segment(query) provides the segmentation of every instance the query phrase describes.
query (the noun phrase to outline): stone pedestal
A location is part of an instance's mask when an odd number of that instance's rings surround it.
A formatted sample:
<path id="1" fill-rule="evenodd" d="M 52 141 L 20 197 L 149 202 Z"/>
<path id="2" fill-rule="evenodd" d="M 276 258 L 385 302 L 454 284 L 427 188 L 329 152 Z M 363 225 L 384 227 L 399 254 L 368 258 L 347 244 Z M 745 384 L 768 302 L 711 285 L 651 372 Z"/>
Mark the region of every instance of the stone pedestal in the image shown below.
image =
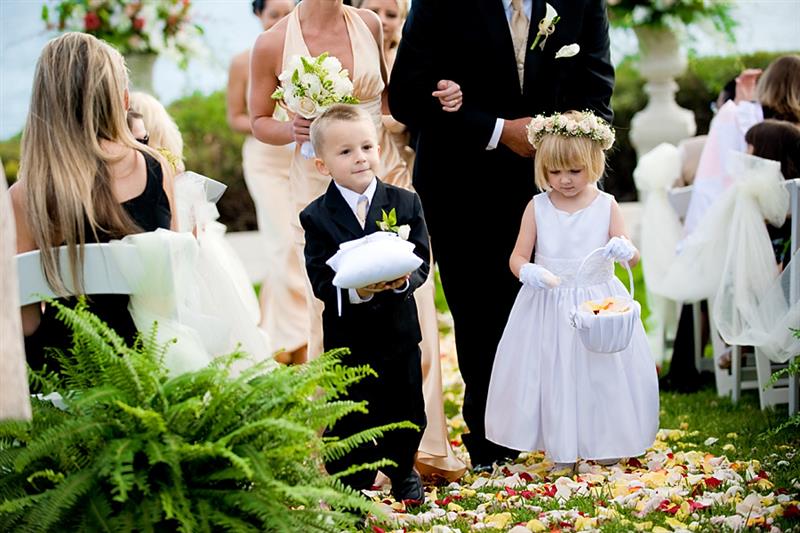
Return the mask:
<path id="1" fill-rule="evenodd" d="M 630 138 L 639 158 L 663 141 L 677 145 L 680 140 L 693 136 L 697 130 L 693 112 L 678 106 L 675 100 L 675 94 L 678 88 L 674 78 L 685 70 L 687 63 L 686 57 L 681 51 L 675 34 L 667 28 L 637 27 L 635 31 L 640 45 L 639 71 L 647 81 L 644 88 L 649 98 L 647 106 L 632 118 Z"/>

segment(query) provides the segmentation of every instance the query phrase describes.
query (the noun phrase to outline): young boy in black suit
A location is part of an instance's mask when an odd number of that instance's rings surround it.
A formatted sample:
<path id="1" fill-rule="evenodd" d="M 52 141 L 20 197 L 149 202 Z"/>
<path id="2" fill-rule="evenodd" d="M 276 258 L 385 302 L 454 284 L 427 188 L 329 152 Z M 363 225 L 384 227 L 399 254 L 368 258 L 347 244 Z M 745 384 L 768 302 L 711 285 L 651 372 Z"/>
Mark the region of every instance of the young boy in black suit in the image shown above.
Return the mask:
<path id="1" fill-rule="evenodd" d="M 363 445 L 340 460 L 329 462 L 326 466 L 330 473 L 341 472 L 352 465 L 372 462 L 385 457 L 398 465 L 381 469 L 392 480 L 392 493 L 397 500 L 425 500 L 420 478 L 413 468 L 415 454 L 426 422 L 424 408 L 419 344 L 421 336 L 413 293 L 426 279 L 429 269 L 429 241 L 420 201 L 416 194 L 381 182 L 378 178 L 380 149 L 375 126 L 369 116 L 354 105 L 338 105 L 330 108 L 312 123 L 310 136 L 317 158 L 315 163 L 319 172 L 333 178 L 326 192 L 300 212 L 300 222 L 305 231 L 305 256 L 307 271 L 315 296 L 324 302 L 323 327 L 325 350 L 346 346 L 351 351 L 342 362 L 351 366 L 367 364 L 378 373 L 378 377 L 368 377 L 350 388 L 347 397 L 352 400 L 368 402 L 368 414 L 351 414 L 328 430 L 329 435 L 344 437 L 374 426 L 408 420 L 420 427 L 419 431 L 404 429 L 388 433 L 383 439 Z M 335 273 L 326 263 L 338 250 L 340 244 L 377 231 L 382 211 L 396 210 L 398 227 L 407 224 L 410 228 L 408 241 L 415 245 L 415 252 L 422 260 L 422 266 L 400 278 L 345 291 L 331 284 Z M 376 474 L 375 470 L 364 470 L 343 478 L 343 482 L 358 490 L 371 488 Z M 336 310 L 339 296 L 342 302 L 341 314 Z"/>

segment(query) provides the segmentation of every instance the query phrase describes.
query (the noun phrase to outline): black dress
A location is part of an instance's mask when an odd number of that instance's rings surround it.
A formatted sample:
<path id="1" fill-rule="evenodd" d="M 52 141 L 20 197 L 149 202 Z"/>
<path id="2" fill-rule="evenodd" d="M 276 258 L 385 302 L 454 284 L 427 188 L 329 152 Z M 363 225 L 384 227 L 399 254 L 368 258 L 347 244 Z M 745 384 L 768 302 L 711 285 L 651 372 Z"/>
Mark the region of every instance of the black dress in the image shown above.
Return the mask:
<path id="1" fill-rule="evenodd" d="M 144 232 L 154 231 L 159 228 L 170 229 L 171 212 L 168 200 L 163 187 L 163 175 L 160 163 L 150 155 L 143 153 L 146 162 L 147 172 L 145 189 L 142 194 L 121 204 L 125 210 L 139 228 Z M 47 353 L 49 348 L 55 348 L 66 352 L 71 346 L 71 334 L 69 329 L 57 319 L 55 309 L 47 305 L 42 314 L 40 325 L 34 333 L 25 339 L 26 358 L 32 369 L 37 370 L 47 363 L 48 370 L 58 370 L 59 366 L 54 358 Z M 129 295 L 87 295 L 88 309 L 98 316 L 131 345 L 138 332 L 128 311 Z M 97 235 L 97 242 L 107 242 L 111 240 L 108 234 L 98 230 Z M 61 298 L 60 302 L 70 307 L 75 306 L 76 298 Z M 87 242 L 94 242 L 94 235 L 87 223 L 86 238 Z"/>

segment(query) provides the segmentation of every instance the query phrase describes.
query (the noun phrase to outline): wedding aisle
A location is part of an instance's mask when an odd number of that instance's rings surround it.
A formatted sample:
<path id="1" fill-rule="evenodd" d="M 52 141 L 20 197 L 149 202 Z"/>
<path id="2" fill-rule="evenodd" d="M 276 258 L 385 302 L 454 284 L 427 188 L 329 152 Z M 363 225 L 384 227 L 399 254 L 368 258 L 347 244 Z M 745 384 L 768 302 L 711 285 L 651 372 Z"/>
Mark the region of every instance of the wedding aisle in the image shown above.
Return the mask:
<path id="1" fill-rule="evenodd" d="M 514 463 L 500 467 L 490 474 L 467 474 L 460 482 L 426 487 L 426 500 L 421 506 L 395 502 L 387 492 L 376 491 L 370 494 L 389 518 L 370 517 L 365 530 L 377 533 L 394 531 L 448 533 L 474 531 L 523 533 L 551 531 L 661 531 L 800 531 L 800 436 L 794 428 L 770 434 L 786 417 L 785 412 L 767 413 L 759 411 L 755 398 L 746 398 L 736 406 L 707 390 L 691 395 L 661 394 L 661 431 L 646 455 L 608 468 L 581 461 L 576 475 L 551 471 L 552 466 L 541 453 L 524 454 Z M 458 454 L 466 455 L 460 437 L 464 427 L 459 413 L 462 384 L 457 367 L 454 340 L 447 315 L 443 315 L 441 344 L 445 402 L 451 438 Z"/>

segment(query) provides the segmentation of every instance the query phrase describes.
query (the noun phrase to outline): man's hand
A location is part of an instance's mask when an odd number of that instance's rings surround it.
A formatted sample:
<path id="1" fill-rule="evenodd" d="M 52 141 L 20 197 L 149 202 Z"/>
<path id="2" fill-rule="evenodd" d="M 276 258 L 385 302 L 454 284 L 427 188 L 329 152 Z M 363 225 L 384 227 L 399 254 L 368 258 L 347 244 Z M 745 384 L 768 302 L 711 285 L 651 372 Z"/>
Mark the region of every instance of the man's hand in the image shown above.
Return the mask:
<path id="1" fill-rule="evenodd" d="M 437 90 L 432 93 L 433 97 L 437 98 L 442 106 L 443 111 L 448 112 L 454 112 L 459 110 L 463 102 L 463 95 L 459 85 L 453 81 L 449 80 L 440 80 L 437 84 Z"/>
<path id="2" fill-rule="evenodd" d="M 509 120 L 504 120 L 503 129 L 500 138 L 500 143 L 505 145 L 514 152 L 523 157 L 533 157 L 535 154 L 535 150 L 528 140 L 527 135 L 526 127 L 531 121 L 530 116 L 517 119 Z"/>

